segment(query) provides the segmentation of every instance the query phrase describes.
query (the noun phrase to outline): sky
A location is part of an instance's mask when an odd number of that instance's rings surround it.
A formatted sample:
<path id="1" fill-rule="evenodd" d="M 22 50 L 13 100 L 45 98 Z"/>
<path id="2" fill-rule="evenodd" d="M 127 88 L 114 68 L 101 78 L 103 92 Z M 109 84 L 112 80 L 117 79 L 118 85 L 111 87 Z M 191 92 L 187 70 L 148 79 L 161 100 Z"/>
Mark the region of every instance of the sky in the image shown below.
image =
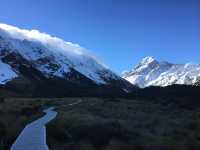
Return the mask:
<path id="1" fill-rule="evenodd" d="M 88 49 L 97 56 L 99 60 L 103 62 L 119 75 L 122 71 L 132 69 L 143 57 L 152 56 L 159 60 L 165 60 L 176 63 L 184 63 L 189 62 L 196 63 L 200 63 L 200 0 L 1 0 L 0 11 L 0 22 L 16 26 L 20 28 L 31 29 L 36 29 L 71 42 L 76 43 Z"/>

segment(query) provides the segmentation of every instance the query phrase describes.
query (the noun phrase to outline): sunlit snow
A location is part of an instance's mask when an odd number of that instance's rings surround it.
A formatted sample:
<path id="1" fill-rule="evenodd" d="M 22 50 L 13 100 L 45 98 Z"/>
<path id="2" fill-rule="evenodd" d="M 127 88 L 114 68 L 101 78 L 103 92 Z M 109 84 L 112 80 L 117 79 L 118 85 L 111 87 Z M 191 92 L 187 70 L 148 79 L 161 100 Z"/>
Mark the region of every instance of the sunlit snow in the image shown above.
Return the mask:
<path id="1" fill-rule="evenodd" d="M 10 25 L 4 24 L 0 24 L 0 36 L 4 38 L 5 45 L 9 45 L 9 49 L 15 52 L 19 53 L 26 59 L 31 61 L 40 71 L 44 73 L 48 76 L 53 76 L 63 77 L 65 73 L 70 72 L 70 68 L 74 69 L 88 78 L 99 84 L 105 84 L 105 78 L 110 78 L 114 79 L 119 78 L 113 74 L 110 70 L 109 72 L 108 69 L 104 64 L 99 62 L 88 50 L 76 44 L 71 43 L 45 33 L 42 33 L 37 30 L 30 30 L 20 29 L 16 27 Z M 48 62 L 44 64 L 44 60 L 48 60 Z M 105 72 L 104 74 L 101 72 Z M 0 44 L 3 45 L 3 43 Z"/>
<path id="2" fill-rule="evenodd" d="M 0 84 L 4 84 L 14 78 L 17 77 L 17 74 L 12 70 L 10 66 L 4 63 L 0 60 Z"/>
<path id="3" fill-rule="evenodd" d="M 196 83 L 200 77 L 200 65 L 196 64 L 186 63 L 188 64 L 173 64 L 166 62 L 160 62 L 151 57 L 146 57 L 132 70 L 123 74 L 123 78 L 124 78 L 130 82 L 135 85 L 137 85 L 142 88 L 150 86 L 166 86 L 174 84 L 181 84 L 192 85 Z"/>

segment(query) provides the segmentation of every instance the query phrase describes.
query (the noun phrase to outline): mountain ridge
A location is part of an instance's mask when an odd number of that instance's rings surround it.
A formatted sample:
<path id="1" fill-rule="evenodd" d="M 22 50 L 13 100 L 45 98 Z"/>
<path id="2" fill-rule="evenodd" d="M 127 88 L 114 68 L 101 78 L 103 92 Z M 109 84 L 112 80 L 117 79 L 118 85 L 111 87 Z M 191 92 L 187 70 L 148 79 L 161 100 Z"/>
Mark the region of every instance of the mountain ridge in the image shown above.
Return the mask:
<path id="1" fill-rule="evenodd" d="M 62 95 L 68 93 L 68 94 L 81 92 L 83 93 L 87 91 L 86 89 L 93 91 L 104 90 L 107 86 L 110 91 L 113 87 L 117 91 L 125 92 L 129 91 L 133 87 L 130 83 L 114 73 L 106 67 L 101 63 L 92 55 L 85 49 L 76 44 L 70 43 L 56 37 L 53 37 L 45 33 L 41 33 L 36 30 L 28 30 L 20 29 L 16 27 L 4 24 L 0 24 L 0 60 L 4 66 L 7 66 L 7 70 L 13 71 L 14 75 L 9 78 L 5 80 L 0 76 L 1 85 L 9 88 L 10 89 L 18 91 L 22 87 L 21 91 L 26 90 L 27 85 L 35 87 L 34 88 L 33 94 L 38 87 L 42 90 L 47 87 L 53 91 L 52 85 L 57 85 L 58 90 L 59 89 L 63 88 L 62 92 L 57 91 Z M 9 77 L 10 73 L 4 74 L 0 70 L 0 74 Z M 48 94 L 47 89 L 45 92 Z"/>
<path id="2" fill-rule="evenodd" d="M 125 72 L 127 73 L 122 74 L 122 77 L 130 82 L 135 85 L 139 86 L 140 88 L 144 88 L 150 86 L 167 86 L 175 84 L 196 85 L 196 82 L 199 80 L 200 76 L 200 65 L 198 64 L 192 64 L 188 63 L 184 64 L 176 64 L 170 63 L 166 61 L 158 61 L 154 58 L 149 56 L 150 57 L 145 57 L 135 68 L 130 71 Z"/>

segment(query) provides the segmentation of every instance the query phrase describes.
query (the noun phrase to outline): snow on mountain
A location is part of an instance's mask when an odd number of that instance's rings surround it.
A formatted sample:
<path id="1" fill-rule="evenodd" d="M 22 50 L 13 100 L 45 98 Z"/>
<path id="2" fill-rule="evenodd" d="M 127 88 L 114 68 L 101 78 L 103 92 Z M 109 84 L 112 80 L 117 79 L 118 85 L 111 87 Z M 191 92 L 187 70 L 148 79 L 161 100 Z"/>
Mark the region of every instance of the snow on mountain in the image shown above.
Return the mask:
<path id="1" fill-rule="evenodd" d="M 160 62 L 156 60 L 152 57 L 146 57 L 132 70 L 123 74 L 123 78 L 127 80 L 133 84 L 138 86 L 142 88 L 150 86 L 166 86 L 174 84 L 179 84 L 194 85 L 200 78 L 200 65 L 187 63 L 188 64 L 174 64 L 166 62 Z"/>
<path id="2" fill-rule="evenodd" d="M 0 84 L 4 84 L 9 81 L 12 80 L 12 79 L 17 77 L 17 75 L 12 69 L 9 65 L 6 64 L 1 61 L 0 62 Z"/>
<path id="3" fill-rule="evenodd" d="M 45 33 L 42 33 L 37 30 L 28 30 L 20 29 L 16 27 L 4 24 L 0 24 L 0 56 L 4 58 L 7 54 L 14 53 L 20 54 L 24 59 L 32 63 L 32 65 L 46 75 L 44 76 L 50 77 L 54 76 L 58 77 L 65 78 L 67 74 L 74 70 L 78 72 L 91 80 L 97 84 L 107 84 L 107 80 L 120 80 L 121 78 L 116 75 L 111 71 L 103 64 L 98 61 L 91 53 L 77 44 L 74 44 L 70 42 L 67 42 L 59 38 L 51 36 Z"/>

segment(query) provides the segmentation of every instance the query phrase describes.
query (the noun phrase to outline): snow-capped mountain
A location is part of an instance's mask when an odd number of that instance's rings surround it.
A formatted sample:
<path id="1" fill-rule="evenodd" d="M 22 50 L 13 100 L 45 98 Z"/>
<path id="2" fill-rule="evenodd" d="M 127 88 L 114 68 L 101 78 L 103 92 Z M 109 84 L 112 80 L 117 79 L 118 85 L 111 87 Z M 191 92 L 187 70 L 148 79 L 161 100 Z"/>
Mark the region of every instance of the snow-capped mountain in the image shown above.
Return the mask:
<path id="1" fill-rule="evenodd" d="M 67 42 L 59 38 L 51 36 L 45 33 L 42 33 L 37 30 L 28 30 L 20 29 L 16 27 L 4 24 L 0 24 L 0 84 L 5 84 L 9 81 L 13 81 L 13 79 L 17 79 L 22 78 L 30 80 L 30 78 L 36 80 L 58 79 L 64 82 L 88 87 L 88 85 L 110 86 L 119 88 L 124 90 L 129 90 L 129 83 L 108 69 L 105 65 L 101 63 L 88 51 L 77 44 L 74 44 L 70 42 Z"/>
<path id="2" fill-rule="evenodd" d="M 143 59 L 142 60 L 133 70 L 124 72 L 122 76 L 122 77 L 127 80 L 133 84 L 138 86 L 142 88 L 150 86 L 167 86 L 175 84 L 196 85 L 200 78 L 200 65 L 196 64 L 186 63 L 188 64 L 174 64 L 167 62 L 163 62 L 158 61 L 152 57 L 147 57 Z"/>

